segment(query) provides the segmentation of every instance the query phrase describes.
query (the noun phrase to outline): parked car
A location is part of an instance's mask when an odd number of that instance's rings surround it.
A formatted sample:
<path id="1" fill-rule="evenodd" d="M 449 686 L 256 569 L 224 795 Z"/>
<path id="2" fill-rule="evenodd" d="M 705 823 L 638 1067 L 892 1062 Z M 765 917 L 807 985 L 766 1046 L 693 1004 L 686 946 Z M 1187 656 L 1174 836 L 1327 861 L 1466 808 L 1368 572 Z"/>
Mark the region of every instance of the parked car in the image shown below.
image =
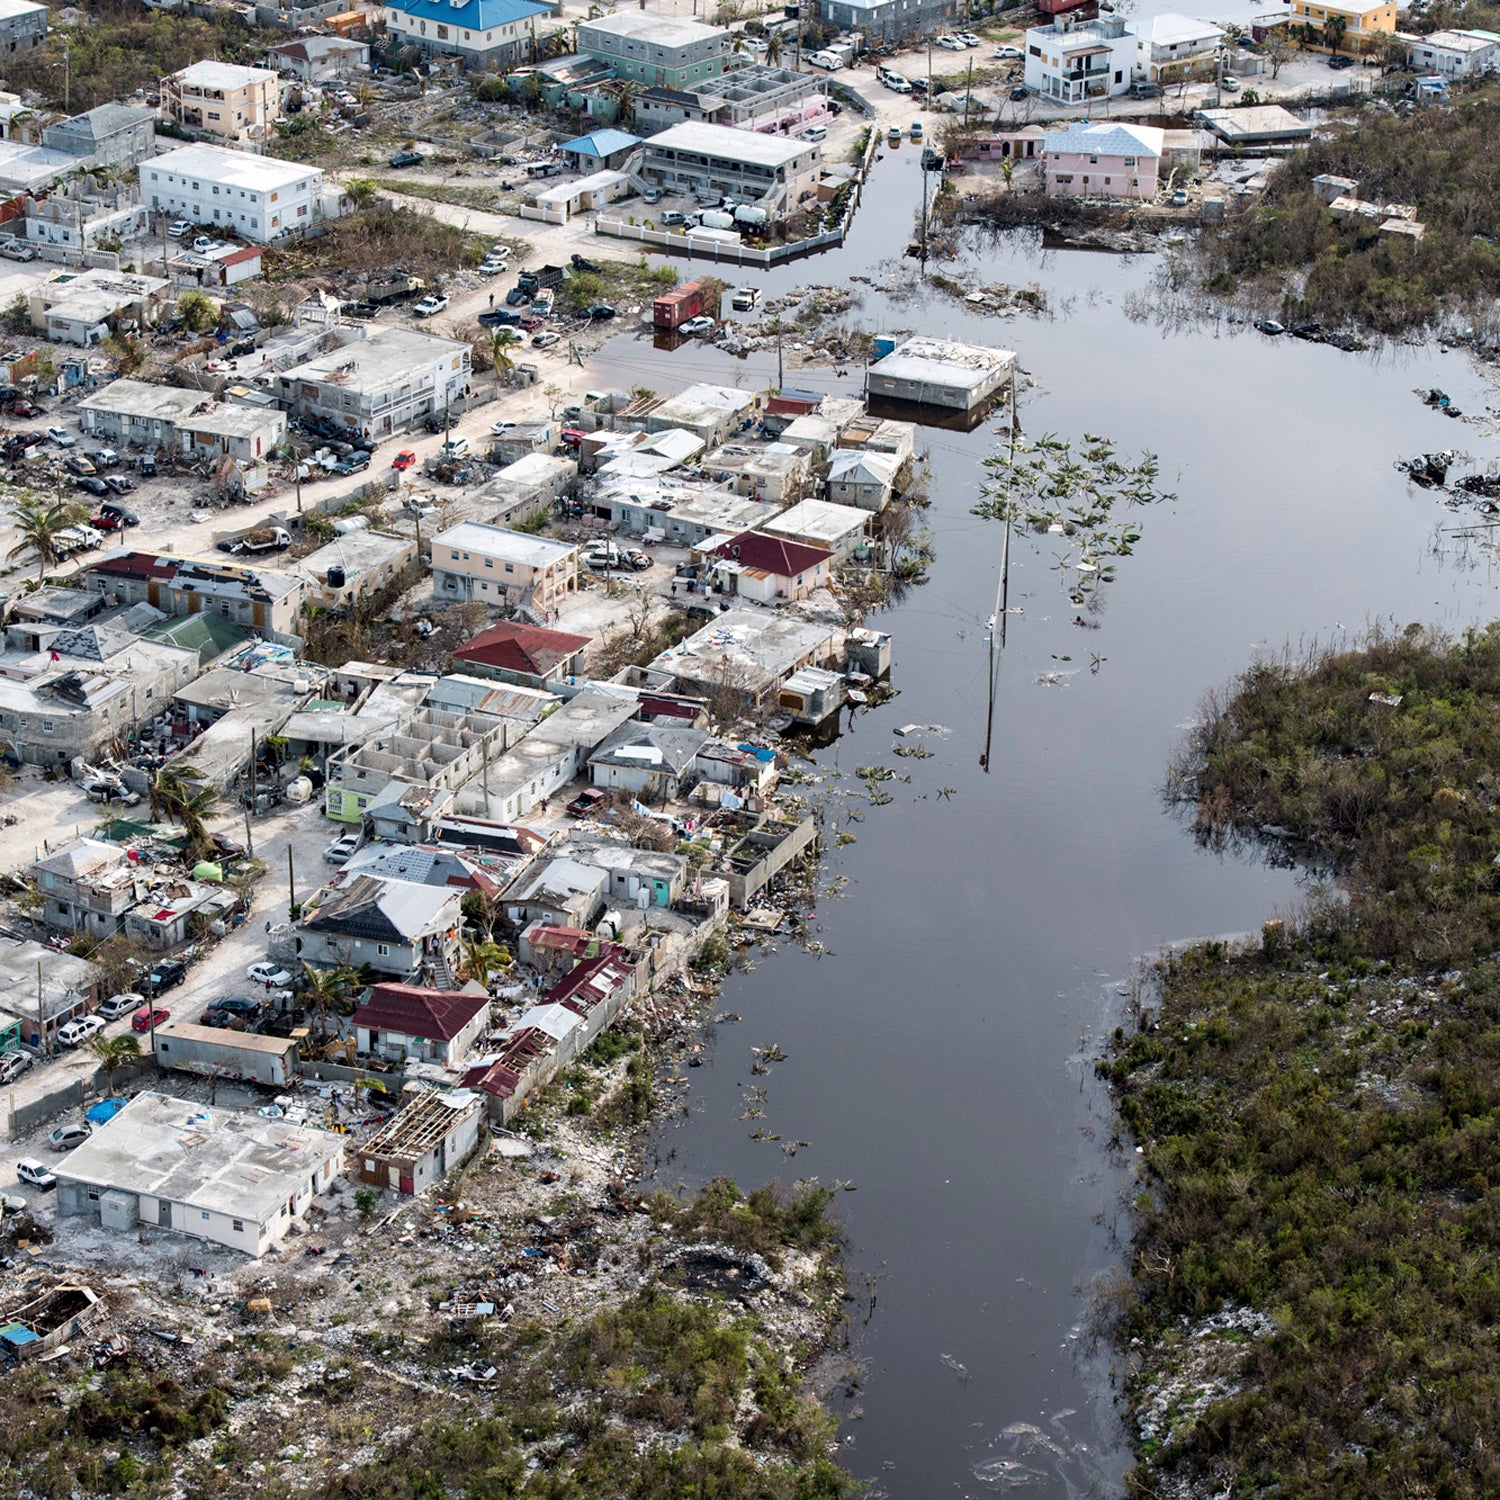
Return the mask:
<path id="1" fill-rule="evenodd" d="M 601 303 L 589 306 L 583 311 L 582 315 L 586 320 L 595 321 L 612 319 L 615 315 L 615 310 L 613 306 Z"/>
<path id="2" fill-rule="evenodd" d="M 10 410 L 14 416 L 21 419 L 34 419 L 44 414 L 43 410 L 28 399 L 23 397 L 18 397 L 11 403 Z"/>
<path id="3" fill-rule="evenodd" d="M 608 794 L 597 788 L 587 788 L 566 805 L 565 811 L 570 817 L 581 818 L 588 816 L 608 800 Z"/>
<path id="4" fill-rule="evenodd" d="M 1329 57 L 1328 67 L 1333 70 L 1343 70 L 1353 67 L 1355 63 L 1352 57 L 1342 54 L 1335 54 Z"/>
<path id="5" fill-rule="evenodd" d="M 1012 87 L 1009 93 L 1009 99 L 1013 102 L 1018 102 L 1026 100 L 1029 95 L 1028 89 L 1023 85 L 1017 85 Z"/>
<path id="6" fill-rule="evenodd" d="M 157 995 L 184 982 L 186 975 L 186 965 L 180 960 L 167 959 L 158 961 L 146 974 L 146 994 Z"/>
<path id="7" fill-rule="evenodd" d="M 421 165 L 424 158 L 417 152 L 408 150 L 401 150 L 388 159 L 388 165 L 393 168 L 402 168 Z"/>
<path id="8" fill-rule="evenodd" d="M 205 254 L 216 247 L 216 242 L 209 236 L 200 234 L 194 238 L 191 244 L 192 251 L 198 254 Z"/>
<path id="9" fill-rule="evenodd" d="M 89 517 L 88 524 L 98 530 L 106 532 L 110 532 L 122 529 L 122 524 L 118 518 L 100 512 Z M 101 486 L 107 494 L 108 490 L 101 480 Z"/>
<path id="10" fill-rule="evenodd" d="M 288 988 L 294 983 L 294 976 L 288 971 L 273 962 L 260 962 L 250 966 L 247 971 L 248 977 L 254 982 L 276 988 Z"/>
<path id="11" fill-rule="evenodd" d="M 20 240 L 11 239 L 0 245 L 0 253 L 10 259 L 21 262 L 29 262 L 39 257 L 39 252 L 32 246 Z"/>
<path id="12" fill-rule="evenodd" d="M 440 447 L 440 456 L 444 458 L 455 458 L 460 457 L 468 453 L 470 445 L 467 437 L 460 434 L 455 434 L 448 437 Z"/>
<path id="13" fill-rule="evenodd" d="M 144 1033 L 164 1024 L 170 1019 L 170 1011 L 164 1008 L 152 1006 L 148 1004 L 134 1014 L 131 1021 L 132 1029 L 139 1033 Z"/>
<path id="14" fill-rule="evenodd" d="M 0 1055 L 0 1084 L 10 1084 L 33 1065 L 33 1058 L 29 1053 L 19 1050 L 13 1050 Z"/>
<path id="15" fill-rule="evenodd" d="M 360 835 L 356 833 L 349 833 L 342 836 L 325 848 L 323 857 L 326 862 L 336 865 L 343 865 L 358 850 L 360 843 Z"/>
<path id="16" fill-rule="evenodd" d="M 1021 59 L 1023 55 L 1021 48 L 1006 44 L 998 46 L 994 49 L 993 56 L 998 59 L 1009 60 Z"/>
<path id="17" fill-rule="evenodd" d="M 77 439 L 63 427 L 53 425 L 46 428 L 46 436 L 57 446 L 66 449 L 70 449 L 77 446 Z"/>
<path id="18" fill-rule="evenodd" d="M 111 492 L 103 480 L 94 476 L 85 476 L 74 479 L 75 487 L 98 497 L 107 497 Z"/>
<path id="19" fill-rule="evenodd" d="M 94 476 L 97 472 L 92 462 L 84 456 L 79 454 L 70 454 L 65 461 L 64 466 L 68 472 L 76 476 Z"/>
<path id="20" fill-rule="evenodd" d="M 679 325 L 678 332 L 688 336 L 698 336 L 710 333 L 715 329 L 716 324 L 714 319 L 705 315 L 700 315 L 689 319 Z"/>
<path id="21" fill-rule="evenodd" d="M 227 858 L 236 858 L 246 854 L 247 850 L 245 845 L 222 833 L 218 833 L 211 836 L 211 841 L 218 854 Z"/>
<path id="22" fill-rule="evenodd" d="M 396 454 L 392 461 L 391 466 L 394 470 L 403 471 L 413 466 L 416 462 L 417 457 L 414 451 L 409 449 L 403 449 Z"/>
<path id="23" fill-rule="evenodd" d="M 88 1139 L 93 1133 L 92 1125 L 84 1121 L 59 1127 L 51 1132 L 48 1138 L 50 1149 L 60 1152 L 74 1149 Z"/>
<path id="24" fill-rule="evenodd" d="M 491 276 L 503 274 L 508 270 L 508 261 L 503 258 L 487 257 L 478 268 L 479 274 L 486 276 Z"/>
<path id="25" fill-rule="evenodd" d="M 119 461 L 119 454 L 108 446 L 89 452 L 88 457 L 100 470 L 117 466 Z"/>
<path id="26" fill-rule="evenodd" d="M 534 334 L 531 339 L 531 346 L 540 349 L 548 348 L 560 341 L 561 335 L 552 331 L 543 330 Z"/>
<path id="27" fill-rule="evenodd" d="M 1177 189 L 1171 194 L 1170 201 L 1171 206 L 1176 207 L 1186 207 L 1189 202 L 1189 197 L 1188 192 L 1184 189 Z"/>
<path id="28" fill-rule="evenodd" d="M 542 330 L 545 325 L 545 320 L 542 316 L 534 315 L 520 316 L 516 321 L 516 326 L 524 332 L 532 333 Z"/>
<path id="29" fill-rule="evenodd" d="M 117 1020 L 137 1009 L 145 1003 L 145 996 L 135 992 L 124 992 L 107 998 L 98 1008 L 97 1014 L 108 1021 Z"/>
<path id="30" fill-rule="evenodd" d="M 52 1191 L 57 1185 L 58 1179 L 54 1172 L 37 1159 L 24 1158 L 17 1162 L 16 1169 L 18 1182 L 38 1188 L 43 1192 Z"/>
<path id="31" fill-rule="evenodd" d="M 662 212 L 659 217 L 659 221 L 662 227 L 674 227 L 686 225 L 689 217 L 681 211 L 668 209 Z"/>
<path id="32" fill-rule="evenodd" d="M 1222 79 L 1220 83 L 1221 90 L 1226 93 L 1235 93 L 1240 91 L 1241 85 L 1238 79 L 1231 76 Z"/>
<path id="33" fill-rule="evenodd" d="M 760 299 L 760 292 L 758 288 L 748 285 L 737 287 L 733 292 L 731 305 L 734 310 L 748 311 L 754 309 Z"/>
<path id="34" fill-rule="evenodd" d="M 445 295 L 437 294 L 428 294 L 420 299 L 412 309 L 413 316 L 424 318 L 433 316 L 445 310 L 449 304 L 449 300 Z"/>
<path id="35" fill-rule="evenodd" d="M 508 292 L 505 300 L 507 305 L 513 307 L 526 304 L 532 299 L 532 293 L 528 289 L 518 286 L 513 288 Z"/>
<path id="36" fill-rule="evenodd" d="M 77 1047 L 82 1045 L 91 1037 L 105 1030 L 105 1022 L 96 1016 L 86 1016 L 73 1019 L 65 1023 L 58 1029 L 57 1040 L 59 1044 L 68 1047 Z"/>
<path id="37" fill-rule="evenodd" d="M 176 219 L 170 224 L 167 231 L 169 236 L 174 239 L 181 239 L 190 233 L 193 227 L 191 223 L 183 219 Z"/>
<path id="38" fill-rule="evenodd" d="M 942 49 L 954 51 L 962 51 L 967 50 L 964 43 L 956 36 L 946 34 L 936 37 L 936 45 Z"/>
<path id="39" fill-rule="evenodd" d="M 125 527 L 133 527 L 139 524 L 139 516 L 129 507 L 121 504 L 116 501 L 106 501 L 101 507 L 102 512 L 117 517 Z M 112 490 L 116 487 L 110 484 Z M 110 483 L 107 478 L 106 484 Z"/>
<path id="40" fill-rule="evenodd" d="M 242 1017 L 255 1017 L 267 1008 L 264 1002 L 246 995 L 237 994 L 219 998 L 213 1002 L 212 1008 L 221 1012 Z M 289 983 L 292 976 L 286 975 Z M 270 967 L 265 964 L 259 967 Z"/>
<path id="41" fill-rule="evenodd" d="M 976 48 L 982 46 L 982 39 L 978 36 L 970 32 L 961 32 L 956 34 L 958 40 L 967 48 Z"/>
<path id="42" fill-rule="evenodd" d="M 370 466 L 372 456 L 369 452 L 362 450 L 357 450 L 343 456 L 334 466 L 335 472 L 342 475 L 348 475 L 362 471 Z"/>
<path id="43" fill-rule="evenodd" d="M 122 495 L 130 493 L 135 487 L 134 483 L 126 477 L 119 475 L 104 475 L 103 481 L 107 489 L 114 495 Z M 120 517 L 121 524 L 137 524 L 134 522 L 126 522 Z"/>

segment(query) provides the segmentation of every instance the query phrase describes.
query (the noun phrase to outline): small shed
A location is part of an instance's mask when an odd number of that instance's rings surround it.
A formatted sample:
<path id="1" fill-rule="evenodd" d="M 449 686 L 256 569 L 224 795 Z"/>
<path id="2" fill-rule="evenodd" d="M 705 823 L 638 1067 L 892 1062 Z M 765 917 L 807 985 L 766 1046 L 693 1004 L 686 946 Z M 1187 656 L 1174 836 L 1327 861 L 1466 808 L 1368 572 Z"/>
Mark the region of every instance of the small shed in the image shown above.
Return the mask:
<path id="1" fill-rule="evenodd" d="M 433 1089 L 422 1092 L 358 1149 L 356 1175 L 360 1182 L 409 1194 L 418 1193 L 436 1185 L 473 1155 L 479 1145 L 484 1102 L 479 1094 L 468 1089 L 446 1091 Z"/>

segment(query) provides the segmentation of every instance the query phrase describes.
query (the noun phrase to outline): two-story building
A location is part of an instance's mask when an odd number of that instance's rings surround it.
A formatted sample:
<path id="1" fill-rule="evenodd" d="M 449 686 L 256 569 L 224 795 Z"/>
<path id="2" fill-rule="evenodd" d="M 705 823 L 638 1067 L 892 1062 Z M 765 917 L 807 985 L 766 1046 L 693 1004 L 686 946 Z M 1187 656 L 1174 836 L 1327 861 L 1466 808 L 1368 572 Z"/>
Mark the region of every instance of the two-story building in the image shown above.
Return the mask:
<path id="1" fill-rule="evenodd" d="M 395 0 L 383 7 L 387 35 L 403 44 L 417 47 L 424 56 L 449 55 L 461 58 L 468 67 L 508 66 L 535 57 L 540 34 L 545 34 L 552 7 L 527 0 Z"/>
<path id="2" fill-rule="evenodd" d="M 360 876 L 338 889 L 327 892 L 298 920 L 293 947 L 298 958 L 317 967 L 366 967 L 375 973 L 405 982 L 452 984 L 460 956 L 461 890 Z"/>
<path id="3" fill-rule="evenodd" d="M 913 41 L 926 34 L 943 28 L 959 15 L 957 0 L 818 0 L 818 14 L 827 27 L 862 33 L 874 44 L 890 45 L 905 40 Z"/>
<path id="4" fill-rule="evenodd" d="M 296 233 L 327 217 L 330 211 L 323 198 L 323 170 L 266 156 L 204 144 L 183 146 L 140 165 L 142 199 L 152 207 L 194 224 L 231 230 L 246 240 L 263 245 Z"/>
<path id="5" fill-rule="evenodd" d="M 28 52 L 43 43 L 47 37 L 49 13 L 47 6 L 27 0 L 0 0 L 0 54 L 5 56 Z"/>
<path id="6" fill-rule="evenodd" d="M 1048 99 L 1072 103 L 1121 95 L 1129 89 L 1137 59 L 1138 40 L 1122 21 L 1104 19 L 1070 24 L 1064 21 L 1027 30 L 1025 37 L 1024 81 L 1026 88 Z"/>
<path id="7" fill-rule="evenodd" d="M 1044 169 L 1047 196 L 1106 197 L 1151 202 L 1157 196 L 1159 163 L 1164 150 L 1165 132 L 1157 127 L 1121 123 L 1073 124 L 1060 131 L 1048 132 L 1044 138 Z"/>
<path id="8" fill-rule="evenodd" d="M 464 522 L 433 537 L 431 546 L 434 592 L 438 599 L 476 598 L 483 602 L 516 605 L 538 616 L 557 607 L 578 587 L 578 549 L 575 545 L 475 522 Z"/>
<path id="9" fill-rule="evenodd" d="M 165 613 L 184 616 L 210 612 L 256 633 L 296 634 L 306 579 L 271 569 L 252 569 L 230 564 L 152 555 L 120 547 L 90 565 L 82 574 L 82 584 L 117 603 L 147 603 Z"/>
<path id="10" fill-rule="evenodd" d="M 321 417 L 342 423 L 344 427 L 376 440 L 405 430 L 419 420 L 459 405 L 471 391 L 472 349 L 469 344 L 398 327 L 383 326 L 372 330 L 339 330 L 334 336 L 335 346 L 310 360 L 274 377 L 273 392 L 286 410 L 299 417 Z"/>
<path id="11" fill-rule="evenodd" d="M 1447 78 L 1467 77 L 1493 73 L 1500 69 L 1500 34 L 1481 30 L 1458 30 L 1454 29 L 1407 39 L 1407 59 L 1409 67 L 1423 74 L 1435 74 Z"/>
<path id="12" fill-rule="evenodd" d="M 577 50 L 612 67 L 617 76 L 650 86 L 684 89 L 723 74 L 731 54 L 732 38 L 727 30 L 684 17 L 632 10 L 624 10 L 585 21 L 578 27 Z"/>
<path id="13" fill-rule="evenodd" d="M 121 932 L 127 911 L 146 893 L 142 867 L 128 858 L 124 846 L 80 836 L 65 843 L 35 861 L 32 868 L 38 892 L 44 899 L 41 916 L 46 925 L 58 931 L 81 934 L 101 940 Z"/>
<path id="14" fill-rule="evenodd" d="M 1134 78 L 1164 85 L 1212 76 L 1225 34 L 1222 27 L 1172 12 L 1128 22 L 1128 30 L 1136 37 L 1137 50 Z"/>
<path id="15" fill-rule="evenodd" d="M 282 118 L 281 81 L 275 70 L 206 60 L 188 66 L 160 81 L 161 117 L 183 128 L 230 141 L 263 141 L 274 123 Z"/>
<path id="16" fill-rule="evenodd" d="M 1319 50 L 1339 51 L 1351 54 L 1373 51 L 1385 37 L 1395 35 L 1398 7 L 1394 0 L 1371 6 L 1356 0 L 1352 3 L 1330 3 L 1326 0 L 1292 0 L 1290 26 L 1299 34 L 1304 46 Z"/>
<path id="17" fill-rule="evenodd" d="M 132 168 L 155 152 L 155 114 L 146 107 L 107 103 L 81 114 L 50 125 L 43 130 L 42 139 L 44 146 L 86 159 L 93 166 Z"/>
<path id="18" fill-rule="evenodd" d="M 775 214 L 788 212 L 815 192 L 820 175 L 820 146 L 806 140 L 698 122 L 685 122 L 671 126 L 644 142 L 641 174 L 669 191 L 689 193 L 711 191 L 729 195 Z"/>

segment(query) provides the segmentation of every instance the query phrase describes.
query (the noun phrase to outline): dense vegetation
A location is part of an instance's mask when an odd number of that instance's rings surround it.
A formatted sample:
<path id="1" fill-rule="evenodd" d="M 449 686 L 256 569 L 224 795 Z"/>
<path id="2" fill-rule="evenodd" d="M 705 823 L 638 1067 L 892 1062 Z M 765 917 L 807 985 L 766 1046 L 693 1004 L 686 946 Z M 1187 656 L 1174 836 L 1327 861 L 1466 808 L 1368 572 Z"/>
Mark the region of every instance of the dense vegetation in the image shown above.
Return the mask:
<path id="1" fill-rule="evenodd" d="M 1261 943 L 1244 949 L 1213 942 L 1163 960 L 1155 973 L 1157 1003 L 1103 1066 L 1117 1090 L 1121 1117 L 1146 1152 L 1130 1290 L 1118 1309 L 1121 1342 L 1132 1350 L 1132 1399 L 1140 1433 L 1137 1495 L 1480 1497 L 1500 1493 L 1500 1464 L 1489 1441 L 1500 1402 L 1500 961 L 1494 956 L 1500 817 L 1493 801 L 1500 702 L 1500 631 L 1477 632 L 1455 641 L 1415 630 L 1372 638 L 1363 649 L 1256 667 L 1210 704 L 1170 783 L 1195 801 L 1202 838 L 1286 832 L 1343 883 L 1348 899 L 1314 898 L 1294 920 L 1267 923 Z"/>
<path id="2" fill-rule="evenodd" d="M 1209 288 L 1227 292 L 1245 283 L 1285 286 L 1283 320 L 1315 318 L 1327 324 L 1347 322 L 1392 334 L 1436 321 L 1446 307 L 1485 304 L 1500 293 L 1500 159 L 1493 146 L 1500 133 L 1500 88 L 1492 84 L 1461 95 L 1451 107 L 1421 109 L 1408 118 L 1365 112 L 1354 125 L 1295 154 L 1274 174 L 1263 204 L 1205 233 L 1202 243 Z M 1325 172 L 1357 180 L 1359 197 L 1375 202 L 1415 204 L 1426 235 L 1416 244 L 1378 233 L 1378 221 L 1336 219 L 1313 193 L 1312 180 Z"/>

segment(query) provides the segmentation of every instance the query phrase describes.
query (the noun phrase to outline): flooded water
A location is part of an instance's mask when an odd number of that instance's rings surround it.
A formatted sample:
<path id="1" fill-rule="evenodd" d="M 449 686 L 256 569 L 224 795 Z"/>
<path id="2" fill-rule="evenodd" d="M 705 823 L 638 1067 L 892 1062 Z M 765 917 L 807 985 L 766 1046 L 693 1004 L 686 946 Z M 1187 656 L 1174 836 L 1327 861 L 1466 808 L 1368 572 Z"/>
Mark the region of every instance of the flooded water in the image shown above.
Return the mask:
<path id="1" fill-rule="evenodd" d="M 969 515 L 995 431 L 926 431 L 937 561 L 929 583 L 875 622 L 894 633 L 896 698 L 815 758 L 823 787 L 863 792 L 853 768 L 878 762 L 912 779 L 887 783 L 890 805 L 834 802 L 857 842 L 828 853 L 823 878 L 848 885 L 817 905 L 818 958 L 786 947 L 726 983 L 723 1008 L 744 1018 L 719 1027 L 684 1099 L 688 1111 L 660 1132 L 661 1182 L 693 1184 L 725 1172 L 745 1184 L 807 1176 L 855 1184 L 837 1202 L 848 1231 L 858 1389 L 841 1403 L 850 1466 L 889 1496 L 1024 1494 L 1039 1497 L 1114 1496 L 1126 1461 L 1108 1360 L 1081 1337 L 1091 1277 L 1117 1263 L 1125 1169 L 1107 1156 L 1108 1108 L 1091 1083 L 1090 1063 L 1127 1004 L 1119 992 L 1137 958 L 1172 940 L 1251 929 L 1297 890 L 1289 874 L 1202 853 L 1158 797 L 1164 763 L 1204 691 L 1282 644 L 1331 639 L 1375 619 L 1460 626 L 1490 616 L 1493 578 L 1434 559 L 1434 527 L 1456 520 L 1391 467 L 1397 455 L 1455 445 L 1487 458 L 1494 448 L 1477 427 L 1448 421 L 1421 405 L 1412 388 L 1440 385 L 1471 412 L 1490 400 L 1461 355 L 1411 349 L 1361 357 L 1249 333 L 1164 333 L 1126 316 L 1126 300 L 1149 283 L 1154 262 L 1069 253 L 1038 256 L 1020 242 L 968 259 L 984 280 L 1041 281 L 1058 311 L 1050 319 L 982 319 L 937 293 L 902 302 L 871 293 L 849 321 L 873 329 L 916 329 L 1012 347 L 1037 383 L 1021 404 L 1027 431 L 1110 435 L 1129 450 L 1154 449 L 1179 500 L 1145 514 L 1138 555 L 1122 561 L 1096 630 L 1076 627 L 1047 545 L 1014 547 L 1009 645 L 999 673 L 990 771 L 982 770 L 987 678 L 984 622 L 995 604 L 1000 529 Z M 899 252 L 908 237 L 921 180 L 909 149 L 879 164 L 850 245 L 767 278 L 768 296 L 802 281 L 841 284 Z M 701 378 L 767 383 L 775 357 L 736 361 L 698 345 L 667 353 L 625 336 L 604 351 L 611 380 L 666 389 Z M 911 723 L 945 726 L 922 737 L 931 758 L 895 758 L 893 729 Z M 787 1057 L 756 1076 L 754 1049 L 776 1043 Z M 788 383 L 830 389 L 830 372 L 788 373 Z M 744 1119 L 750 1089 L 764 1087 L 764 1119 Z M 865 1322 L 869 1277 L 878 1299 Z"/>

